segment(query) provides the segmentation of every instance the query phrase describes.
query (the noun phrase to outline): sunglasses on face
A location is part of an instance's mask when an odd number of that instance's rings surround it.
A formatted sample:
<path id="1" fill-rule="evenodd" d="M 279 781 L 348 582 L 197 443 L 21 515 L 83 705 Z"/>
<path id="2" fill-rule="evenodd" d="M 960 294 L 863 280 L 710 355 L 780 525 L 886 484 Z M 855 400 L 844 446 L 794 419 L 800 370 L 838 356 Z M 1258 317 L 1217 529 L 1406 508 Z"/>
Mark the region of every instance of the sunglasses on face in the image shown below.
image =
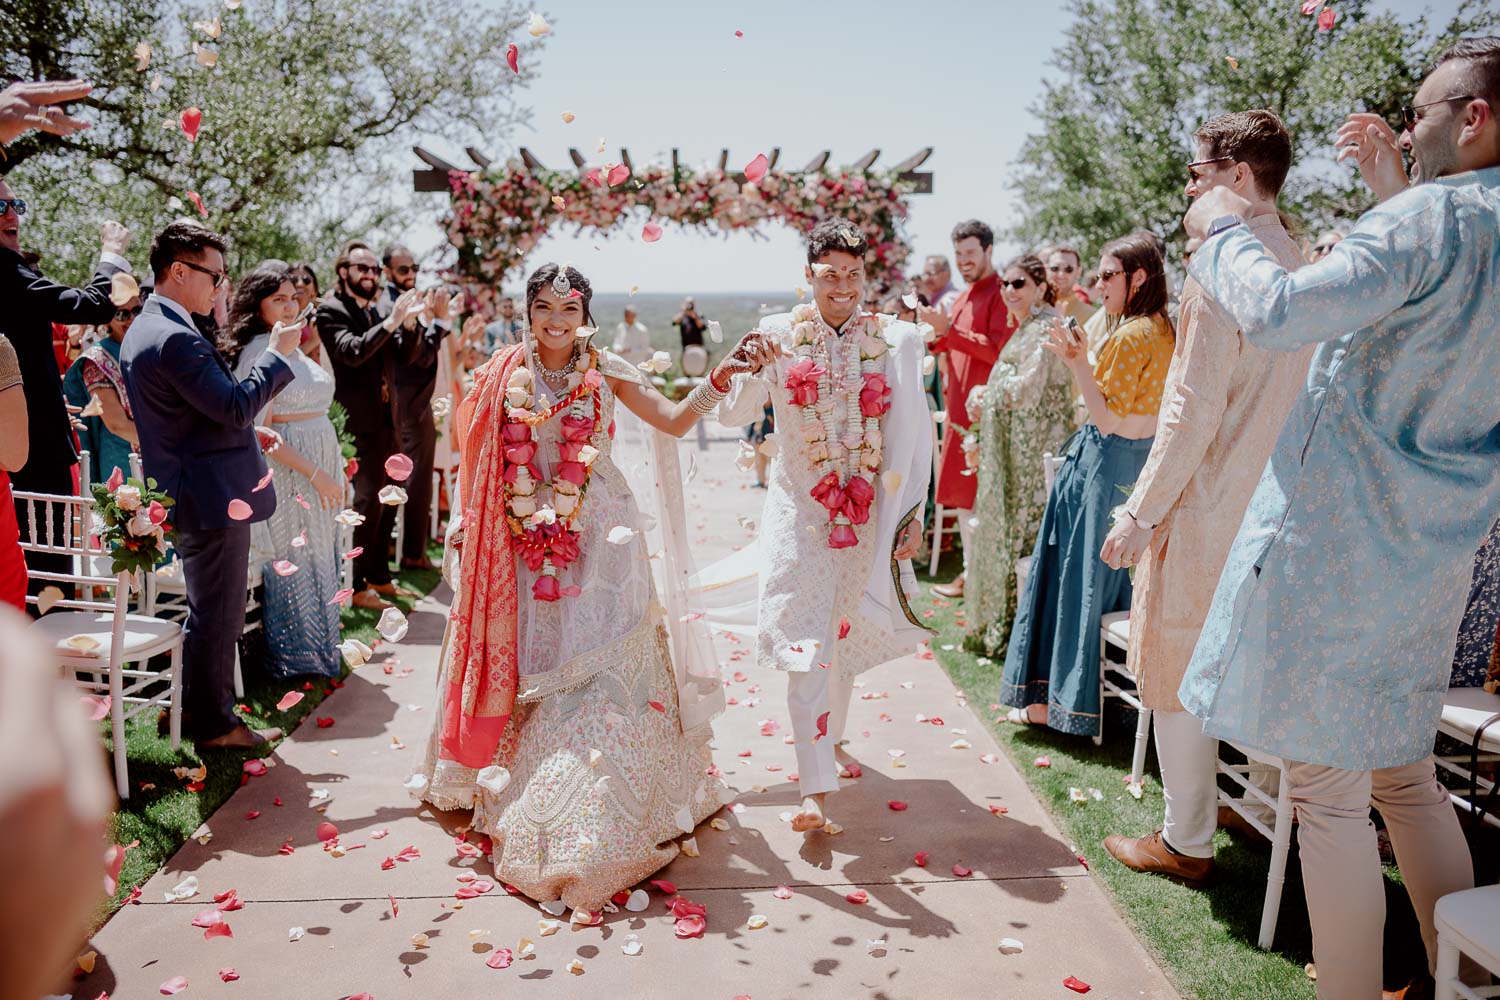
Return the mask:
<path id="1" fill-rule="evenodd" d="M 114 321 L 123 321 L 132 320 L 142 312 L 142 306 L 139 305 L 132 308 L 121 308 L 116 310 L 114 317 Z"/>
<path id="2" fill-rule="evenodd" d="M 314 280 L 311 275 L 303 274 L 294 274 L 290 276 L 290 282 L 296 286 L 310 286 L 314 284 Z"/>
<path id="3" fill-rule="evenodd" d="M 0 215 L 4 215 L 9 210 L 13 210 L 17 216 L 24 216 L 27 211 L 27 207 L 26 202 L 22 199 L 15 198 L 11 199 L 0 199 Z"/>
<path id="4" fill-rule="evenodd" d="M 1416 113 L 1426 108 L 1457 101 L 1471 101 L 1477 99 L 1471 95 L 1462 95 L 1442 99 L 1418 105 L 1403 105 L 1402 110 L 1403 122 L 1408 130 L 1413 129 L 1421 116 Z"/>
<path id="5" fill-rule="evenodd" d="M 1026 278 L 1020 278 L 1007 281 L 1003 280 L 1000 283 L 1002 287 L 1008 288 L 1017 291 L 1021 290 L 1027 286 L 1028 282 Z"/>
<path id="6" fill-rule="evenodd" d="M 1050 273 L 1061 273 L 1070 274 L 1075 273 L 1076 267 L 1072 265 L 1062 264 L 1060 265 L 1049 265 L 1046 270 Z"/>
<path id="7" fill-rule="evenodd" d="M 1233 157 L 1225 155 L 1191 162 L 1187 164 L 1187 170 L 1190 181 L 1196 181 L 1202 178 L 1197 168 L 1205 167 L 1211 164 L 1232 161 Z"/>
<path id="8" fill-rule="evenodd" d="M 192 270 L 205 274 L 213 278 L 214 287 L 216 288 L 223 284 L 227 279 L 227 273 L 210 269 L 189 261 L 178 259 L 174 263 L 180 263 Z"/>
<path id="9" fill-rule="evenodd" d="M 377 274 L 379 270 L 378 266 L 359 263 L 352 263 L 347 266 L 351 273 L 356 273 Z"/>
<path id="10" fill-rule="evenodd" d="M 1106 283 L 1116 277 L 1124 274 L 1124 270 L 1108 269 L 1100 269 L 1097 280 L 1101 283 Z"/>
<path id="11" fill-rule="evenodd" d="M 404 275 L 417 272 L 418 268 L 414 265 L 394 265 L 391 269 L 395 274 Z"/>

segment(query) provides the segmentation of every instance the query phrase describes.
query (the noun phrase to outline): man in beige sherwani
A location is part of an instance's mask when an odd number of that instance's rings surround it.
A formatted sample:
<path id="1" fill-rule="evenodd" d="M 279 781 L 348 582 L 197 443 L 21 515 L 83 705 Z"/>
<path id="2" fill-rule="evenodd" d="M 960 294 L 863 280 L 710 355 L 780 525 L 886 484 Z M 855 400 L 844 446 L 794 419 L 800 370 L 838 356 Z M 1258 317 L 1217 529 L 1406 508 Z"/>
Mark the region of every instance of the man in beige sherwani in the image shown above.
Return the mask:
<path id="1" fill-rule="evenodd" d="M 1164 827 L 1144 838 L 1109 836 L 1103 846 L 1126 866 L 1200 886 L 1214 870 L 1212 839 L 1217 825 L 1216 741 L 1204 735 L 1199 720 L 1185 712 L 1176 695 L 1209 609 L 1214 590 L 1246 508 L 1307 373 L 1312 347 L 1293 353 L 1272 353 L 1254 346 L 1191 276 L 1183 289 L 1176 344 L 1153 448 L 1122 515 L 1106 540 L 1101 556 L 1112 568 L 1140 563 L 1133 599 L 1129 664 L 1139 680 L 1143 703 L 1153 711 L 1165 803 Z M 1278 219 L 1276 200 L 1291 163 L 1291 139 L 1283 123 L 1269 110 L 1223 114 L 1200 127 L 1186 194 L 1195 199 L 1214 188 L 1227 187 L 1254 203 L 1248 226 L 1283 267 L 1295 269 L 1306 261 Z"/>

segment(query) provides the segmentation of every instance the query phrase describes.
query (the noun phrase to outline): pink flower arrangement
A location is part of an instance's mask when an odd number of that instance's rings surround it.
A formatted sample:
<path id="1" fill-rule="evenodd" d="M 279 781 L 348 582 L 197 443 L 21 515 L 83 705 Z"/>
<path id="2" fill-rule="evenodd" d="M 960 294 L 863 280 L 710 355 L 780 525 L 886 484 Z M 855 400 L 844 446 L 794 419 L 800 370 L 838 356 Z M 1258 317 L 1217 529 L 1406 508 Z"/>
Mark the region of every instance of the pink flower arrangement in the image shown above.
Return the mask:
<path id="1" fill-rule="evenodd" d="M 809 359 L 803 359 L 789 365 L 784 386 L 791 394 L 798 406 L 810 406 L 817 402 L 818 396 L 818 381 L 827 374 L 826 368 Z"/>
<path id="2" fill-rule="evenodd" d="M 865 375 L 859 401 L 861 414 L 866 417 L 880 417 L 890 409 L 891 390 L 883 374 L 875 373 Z"/>

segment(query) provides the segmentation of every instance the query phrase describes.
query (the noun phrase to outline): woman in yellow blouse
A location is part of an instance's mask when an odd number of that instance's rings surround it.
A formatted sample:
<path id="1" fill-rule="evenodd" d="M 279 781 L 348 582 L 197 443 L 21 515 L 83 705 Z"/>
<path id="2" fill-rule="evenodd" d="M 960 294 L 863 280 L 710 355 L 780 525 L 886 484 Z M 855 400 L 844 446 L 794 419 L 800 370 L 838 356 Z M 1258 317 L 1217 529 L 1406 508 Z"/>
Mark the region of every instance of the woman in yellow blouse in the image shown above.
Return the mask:
<path id="1" fill-rule="evenodd" d="M 1149 455 L 1175 335 L 1166 314 L 1167 290 L 1161 247 L 1153 235 L 1140 232 L 1109 242 L 1101 252 L 1098 284 L 1103 292 L 1103 311 L 1121 322 L 1099 349 L 1097 365 L 1090 367 L 1086 341 L 1080 328 L 1056 323 L 1048 346 L 1070 369 L 1086 403 L 1091 421 L 1068 442 L 1034 547 L 1032 570 L 1021 598 L 1002 677 L 1001 703 L 1014 707 L 1008 718 L 1015 723 L 1044 724 L 1063 732 L 1094 736 L 1100 732 L 1099 635 L 1101 615 L 1129 608 L 1132 587 L 1127 570 L 1111 570 L 1098 556 L 1115 508 L 1122 504 Z"/>

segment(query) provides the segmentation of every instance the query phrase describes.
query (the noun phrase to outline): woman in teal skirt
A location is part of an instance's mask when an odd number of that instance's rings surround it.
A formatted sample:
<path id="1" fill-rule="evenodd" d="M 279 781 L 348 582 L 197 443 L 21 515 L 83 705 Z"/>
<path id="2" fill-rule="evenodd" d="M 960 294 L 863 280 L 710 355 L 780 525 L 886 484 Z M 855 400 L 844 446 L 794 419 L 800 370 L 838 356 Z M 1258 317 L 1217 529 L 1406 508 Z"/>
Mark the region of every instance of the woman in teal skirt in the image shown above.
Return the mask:
<path id="1" fill-rule="evenodd" d="M 1099 556 L 1115 508 L 1122 504 L 1148 457 L 1175 339 L 1166 311 L 1167 290 L 1162 253 L 1155 237 L 1142 231 L 1110 242 L 1102 249 L 1099 276 L 1106 312 L 1122 321 L 1098 351 L 1098 362 L 1091 366 L 1082 329 L 1055 323 L 1048 348 L 1067 364 L 1087 406 L 1091 421 L 1069 440 L 1037 534 L 1030 575 L 1021 598 L 1002 677 L 1000 702 L 1013 708 L 1007 718 L 1018 724 L 1044 724 L 1063 732 L 1093 736 L 1100 732 L 1099 661 L 1101 616 L 1130 608 L 1131 585 L 1127 570 L 1111 570 Z"/>

